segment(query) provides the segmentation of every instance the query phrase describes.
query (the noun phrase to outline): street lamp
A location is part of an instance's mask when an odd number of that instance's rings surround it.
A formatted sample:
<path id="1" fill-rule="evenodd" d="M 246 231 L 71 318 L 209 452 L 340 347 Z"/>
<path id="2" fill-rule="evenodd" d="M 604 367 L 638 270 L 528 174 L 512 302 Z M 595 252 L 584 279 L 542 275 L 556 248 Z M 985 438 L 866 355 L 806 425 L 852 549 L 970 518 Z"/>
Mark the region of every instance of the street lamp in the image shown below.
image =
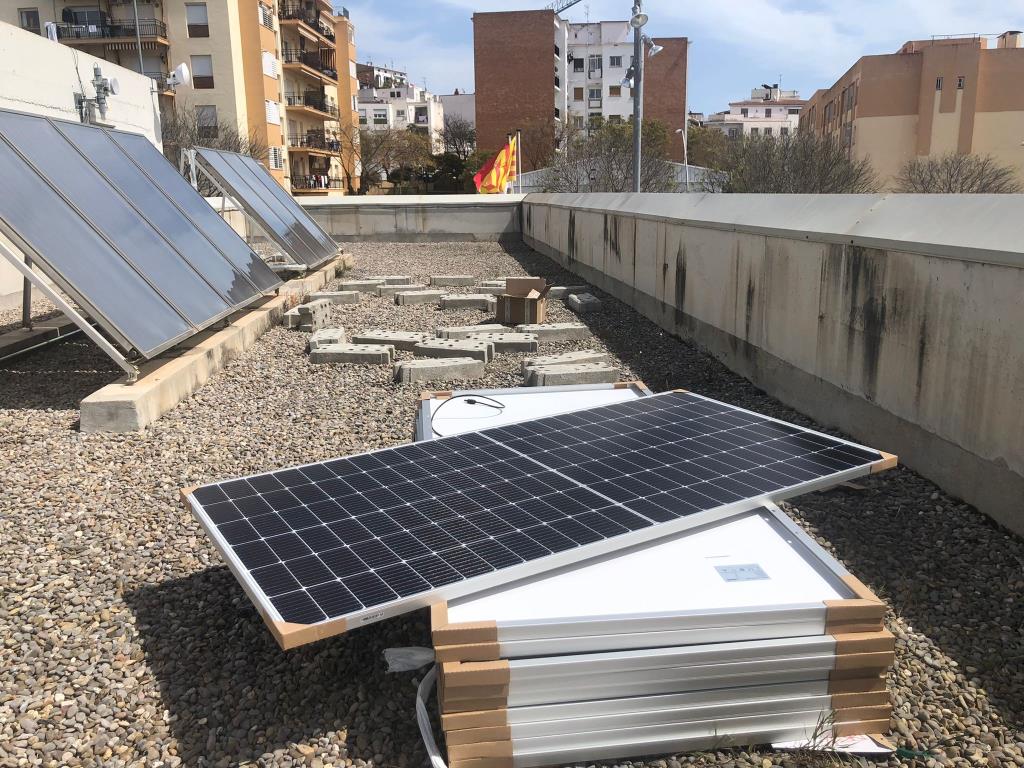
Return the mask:
<path id="1" fill-rule="evenodd" d="M 643 60 L 644 48 L 642 28 L 648 21 L 647 15 L 642 12 L 642 0 L 634 0 L 633 11 L 629 24 L 633 29 L 633 64 L 631 68 L 633 72 L 633 170 L 633 192 L 640 192 L 641 148 L 641 131 L 643 106 L 642 102 L 643 90 Z"/>

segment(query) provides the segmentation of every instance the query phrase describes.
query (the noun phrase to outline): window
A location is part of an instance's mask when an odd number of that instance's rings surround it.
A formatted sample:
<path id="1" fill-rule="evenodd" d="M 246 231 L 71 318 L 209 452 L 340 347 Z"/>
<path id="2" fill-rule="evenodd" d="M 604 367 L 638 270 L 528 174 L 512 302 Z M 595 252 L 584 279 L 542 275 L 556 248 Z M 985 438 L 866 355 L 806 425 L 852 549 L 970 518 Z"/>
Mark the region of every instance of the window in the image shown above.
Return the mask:
<path id="1" fill-rule="evenodd" d="M 588 89 L 588 98 L 592 100 L 600 100 L 602 95 L 601 89 L 598 87 L 592 87 Z"/>
<path id="2" fill-rule="evenodd" d="M 359 110 L 359 125 L 367 125 L 367 115 L 365 110 Z"/>
<path id="3" fill-rule="evenodd" d="M 280 170 L 284 168 L 284 153 L 281 146 L 268 147 L 268 157 L 270 170 Z"/>
<path id="4" fill-rule="evenodd" d="M 561 114 L 560 110 L 557 106 L 554 109 L 554 116 L 556 120 L 560 120 Z"/>
<path id="5" fill-rule="evenodd" d="M 589 55 L 588 60 L 588 74 L 600 73 L 602 69 L 602 56 L 598 54 L 599 55 Z"/>
<path id="6" fill-rule="evenodd" d="M 787 114 L 792 115 L 797 115 L 801 112 L 799 108 L 788 108 L 787 110 Z"/>
<path id="7" fill-rule="evenodd" d="M 785 136 L 789 134 L 789 128 L 784 126 L 780 128 L 780 134 L 781 136 Z"/>
<path id="8" fill-rule="evenodd" d="M 358 109 L 357 95 L 352 95 L 352 101 L 351 108 L 353 112 L 356 112 Z M 365 123 L 365 115 L 363 120 Z"/>
<path id="9" fill-rule="evenodd" d="M 261 55 L 262 63 L 262 70 L 264 75 L 273 78 L 277 78 L 278 74 L 278 69 L 277 58 L 273 53 L 266 51 L 262 51 Z"/>
<path id="10" fill-rule="evenodd" d="M 218 120 L 217 109 L 215 105 L 197 105 L 196 109 L 198 133 L 198 137 L 202 139 L 210 139 L 217 138 L 218 134 Z"/>
<path id="11" fill-rule="evenodd" d="M 573 90 L 573 96 L 574 100 L 578 101 L 582 101 L 584 98 L 584 87 L 575 87 Z"/>
<path id="12" fill-rule="evenodd" d="M 957 76 L 957 89 L 960 90 L 964 89 L 965 85 L 965 76 Z"/>
<path id="13" fill-rule="evenodd" d="M 749 113 L 749 112 L 748 108 L 743 107 L 745 108 L 741 108 L 741 112 L 740 110 L 741 116 L 747 117 Z"/>
<path id="14" fill-rule="evenodd" d="M 265 27 L 272 30 L 274 29 L 274 15 L 272 6 L 266 4 L 261 2 L 259 6 L 260 23 Z"/>
<path id="15" fill-rule="evenodd" d="M 941 76 L 936 78 L 936 82 L 935 89 L 937 91 L 941 91 L 943 87 L 943 79 Z"/>
<path id="16" fill-rule="evenodd" d="M 269 100 L 265 100 L 265 106 L 266 120 L 268 124 L 277 125 L 281 125 L 280 107 L 278 102 Z"/>
<path id="17" fill-rule="evenodd" d="M 766 127 L 764 130 L 764 135 L 772 135 L 773 131 L 772 127 Z"/>
<path id="18" fill-rule="evenodd" d="M 390 97 L 393 98 L 400 98 L 401 96 L 401 92 L 399 91 L 390 91 Z"/>
<path id="19" fill-rule="evenodd" d="M 406 117 L 406 109 L 401 109 L 396 111 L 396 119 L 405 121 Z"/>
<path id="20" fill-rule="evenodd" d="M 193 55 L 189 58 L 191 62 L 192 82 L 193 89 L 210 89 L 214 88 L 214 82 L 212 62 L 212 56 L 208 55 Z"/>
<path id="21" fill-rule="evenodd" d="M 608 122 L 612 124 L 622 124 L 622 115 L 609 115 Z"/>
<path id="22" fill-rule="evenodd" d="M 373 121 L 374 125 L 388 125 L 387 111 L 386 109 L 373 109 Z"/>
<path id="23" fill-rule="evenodd" d="M 772 109 L 770 108 L 766 108 L 765 111 L 765 117 L 767 118 L 771 118 L 772 114 Z"/>
<path id="24" fill-rule="evenodd" d="M 582 115 L 578 115 L 573 118 L 574 126 L 581 128 L 584 126 L 584 119 Z"/>
<path id="25" fill-rule="evenodd" d="M 753 135 L 758 135 L 759 133 L 759 128 L 757 127 L 751 127 L 750 130 L 750 134 Z"/>
<path id="26" fill-rule="evenodd" d="M 582 58 L 576 58 L 573 62 L 573 72 L 584 72 L 585 63 Z"/>
<path id="27" fill-rule="evenodd" d="M 739 137 L 740 133 L 740 129 L 737 127 L 730 127 L 728 130 L 728 134 L 730 138 L 735 138 Z"/>
<path id="28" fill-rule="evenodd" d="M 622 68 L 622 56 L 609 56 L 609 68 Z"/>
<path id="29" fill-rule="evenodd" d="M 609 97 L 621 97 L 621 85 L 609 85 Z"/>
<path id="30" fill-rule="evenodd" d="M 37 34 L 41 34 L 41 29 L 39 13 L 37 8 L 18 8 L 19 23 L 20 27 L 25 30 Z"/>
<path id="31" fill-rule="evenodd" d="M 206 3 L 186 3 L 185 8 L 186 12 L 187 34 L 189 38 L 205 38 L 210 36 L 209 32 L 207 8 Z"/>

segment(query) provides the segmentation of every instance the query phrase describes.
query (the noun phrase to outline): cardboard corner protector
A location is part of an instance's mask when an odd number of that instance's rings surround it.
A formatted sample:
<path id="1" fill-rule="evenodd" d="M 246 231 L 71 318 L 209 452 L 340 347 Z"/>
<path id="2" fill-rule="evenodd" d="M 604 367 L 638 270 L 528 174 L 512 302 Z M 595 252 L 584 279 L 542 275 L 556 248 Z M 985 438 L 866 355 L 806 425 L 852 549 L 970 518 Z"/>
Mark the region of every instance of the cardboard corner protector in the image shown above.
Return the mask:
<path id="1" fill-rule="evenodd" d="M 179 497 L 181 502 L 187 509 L 191 509 L 188 497 L 200 486 L 190 486 L 179 489 Z"/>
<path id="2" fill-rule="evenodd" d="M 898 458 L 895 454 L 891 454 L 883 451 L 878 451 L 883 458 L 872 463 L 870 471 L 873 474 L 892 469 L 898 466 Z"/>
<path id="3" fill-rule="evenodd" d="M 348 629 L 345 619 L 338 619 L 320 624 L 311 625 L 275 620 L 265 616 L 266 623 L 275 639 L 282 650 L 289 650 L 331 636 L 342 634 Z"/>

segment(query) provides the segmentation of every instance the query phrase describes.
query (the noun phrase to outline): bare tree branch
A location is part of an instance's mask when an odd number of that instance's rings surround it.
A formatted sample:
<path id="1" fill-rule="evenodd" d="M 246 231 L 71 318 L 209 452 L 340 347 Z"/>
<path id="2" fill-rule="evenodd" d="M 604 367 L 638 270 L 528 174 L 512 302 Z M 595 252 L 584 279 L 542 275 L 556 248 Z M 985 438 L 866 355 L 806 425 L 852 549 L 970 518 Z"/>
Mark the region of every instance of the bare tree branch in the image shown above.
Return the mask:
<path id="1" fill-rule="evenodd" d="M 1000 165 L 992 155 L 959 154 L 953 152 L 939 156 L 916 157 L 904 163 L 896 179 L 896 188 L 898 192 L 919 193 L 1020 193 L 1024 188 L 1017 178 L 1014 167 Z"/>
<path id="2" fill-rule="evenodd" d="M 437 134 L 444 148 L 444 152 L 456 155 L 461 161 L 466 161 L 476 148 L 476 130 L 470 121 L 459 115 L 445 116 L 443 128 L 437 130 Z"/>

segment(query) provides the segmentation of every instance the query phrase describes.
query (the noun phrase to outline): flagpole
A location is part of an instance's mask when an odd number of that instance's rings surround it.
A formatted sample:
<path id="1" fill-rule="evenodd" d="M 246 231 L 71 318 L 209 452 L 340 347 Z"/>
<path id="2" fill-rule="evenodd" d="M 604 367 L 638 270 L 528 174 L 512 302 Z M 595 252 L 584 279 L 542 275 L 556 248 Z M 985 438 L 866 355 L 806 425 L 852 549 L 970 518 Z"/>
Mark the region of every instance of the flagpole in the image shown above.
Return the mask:
<path id="1" fill-rule="evenodd" d="M 506 147 L 512 147 L 512 133 L 507 131 L 506 136 Z M 506 181 L 506 189 L 502 191 L 507 193 L 508 186 Z"/>
<path id="2" fill-rule="evenodd" d="M 522 171 L 522 164 L 521 155 L 522 151 L 521 138 L 521 130 L 517 128 L 516 133 L 516 161 L 517 169 L 516 178 L 518 186 L 519 194 L 522 194 L 522 183 L 521 179 Z"/>

